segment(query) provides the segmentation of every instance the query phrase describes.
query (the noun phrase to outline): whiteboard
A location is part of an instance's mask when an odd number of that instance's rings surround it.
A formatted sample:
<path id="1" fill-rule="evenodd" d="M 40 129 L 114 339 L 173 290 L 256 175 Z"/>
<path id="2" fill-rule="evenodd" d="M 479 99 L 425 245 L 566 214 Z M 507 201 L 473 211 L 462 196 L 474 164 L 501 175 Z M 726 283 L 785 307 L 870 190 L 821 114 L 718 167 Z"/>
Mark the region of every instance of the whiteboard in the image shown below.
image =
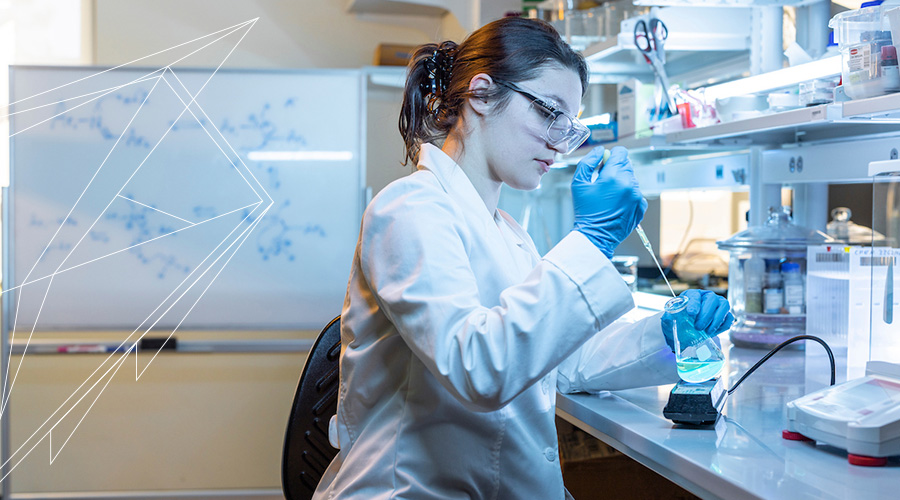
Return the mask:
<path id="1" fill-rule="evenodd" d="M 7 251 L 13 276 L 4 276 L 4 288 L 12 303 L 8 326 L 11 330 L 194 329 L 318 329 L 341 311 L 363 207 L 363 86 L 359 70 L 283 71 L 193 70 L 75 67 L 18 67 L 10 68 L 11 105 L 11 159 L 9 212 L 5 216 L 12 236 Z"/>

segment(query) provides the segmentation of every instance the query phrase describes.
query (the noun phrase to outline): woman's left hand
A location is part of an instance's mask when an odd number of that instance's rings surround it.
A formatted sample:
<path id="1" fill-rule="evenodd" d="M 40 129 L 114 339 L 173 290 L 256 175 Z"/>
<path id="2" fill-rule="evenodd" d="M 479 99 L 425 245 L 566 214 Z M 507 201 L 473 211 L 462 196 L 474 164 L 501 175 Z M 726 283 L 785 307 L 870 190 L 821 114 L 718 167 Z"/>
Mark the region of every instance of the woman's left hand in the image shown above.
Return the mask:
<path id="1" fill-rule="evenodd" d="M 695 327 L 712 338 L 729 329 L 734 321 L 734 317 L 730 310 L 730 305 L 727 299 L 711 291 L 691 289 L 684 292 L 680 295 L 688 299 L 686 310 L 687 314 L 693 321 Z M 668 345 L 674 349 L 674 319 L 666 312 L 661 319 L 662 330 Z"/>

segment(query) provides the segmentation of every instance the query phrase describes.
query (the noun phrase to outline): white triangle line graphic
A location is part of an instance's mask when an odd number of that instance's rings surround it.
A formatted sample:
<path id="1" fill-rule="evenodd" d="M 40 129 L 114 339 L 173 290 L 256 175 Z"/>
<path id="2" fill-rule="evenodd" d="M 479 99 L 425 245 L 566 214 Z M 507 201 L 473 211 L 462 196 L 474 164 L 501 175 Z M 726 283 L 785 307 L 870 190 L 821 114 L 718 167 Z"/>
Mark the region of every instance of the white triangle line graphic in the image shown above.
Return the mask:
<path id="1" fill-rule="evenodd" d="M 90 381 L 93 376 L 105 366 L 107 362 L 113 358 L 117 353 L 111 353 L 101 365 L 96 368 L 92 374 L 86 378 L 86 379 L 67 399 L 67 400 L 62 403 L 47 419 L 20 447 L 20 448 L 15 451 L 12 455 L 13 455 L 23 448 L 27 443 L 27 441 L 34 437 L 40 430 L 42 428 L 48 424 L 53 417 L 63 409 L 68 401 L 75 397 L 76 393 Z M 215 262 L 219 260 L 224 253 L 232 246 L 233 246 L 236 241 L 242 237 L 243 237 L 244 242 L 250 233 L 252 228 L 262 220 L 262 218 L 272 205 L 270 204 L 260 215 L 257 219 L 253 221 L 249 227 L 244 229 L 239 235 L 237 239 L 230 244 L 226 248 L 212 263 L 208 266 L 204 274 L 208 271 Z M 228 239 L 237 229 L 252 213 L 246 216 L 229 234 L 223 241 L 219 243 L 215 249 L 205 258 L 203 262 L 201 262 L 201 266 L 209 257 L 213 255 L 220 246 L 228 240 Z M 165 302 L 170 297 L 180 288 L 181 284 L 184 284 L 190 277 L 190 275 L 184 279 L 180 285 L 173 290 L 163 301 L 156 309 L 157 311 Z M 133 349 L 135 344 L 152 328 L 152 324 L 150 328 L 149 326 L 142 335 L 133 343 L 131 345 L 129 349 L 129 353 Z M 121 359 L 114 364 L 113 366 L 106 370 L 106 371 L 100 378 L 101 381 L 117 363 L 118 364 L 123 361 L 125 356 L 123 355 Z M 202 274 L 195 279 L 195 280 L 191 285 L 191 287 L 198 282 L 201 277 L 202 279 Z M 87 393 L 95 387 L 99 381 L 93 384 L 86 392 Z M 128 338 L 119 345 L 122 347 L 128 342 Z M 74 406 L 84 398 L 84 394 L 79 400 L 72 404 Z M 38 441 L 26 454 L 30 453 L 34 448 L 40 441 Z M 67 411 L 64 415 L 57 420 L 58 421 L 65 417 L 69 412 Z M 133 336 L 137 332 L 137 328 L 129 337 Z M 11 459 L 10 457 L 3 465 L 9 462 Z M 24 457 L 15 464 L 18 465 Z M 194 270 L 191 274 L 201 267 L 199 265 L 198 268 Z M 43 435 L 46 436 L 49 432 L 49 431 Z M 146 318 L 142 323 L 142 324 L 146 322 Z M 259 204 L 256 204 L 258 209 Z M 187 289 L 182 295 L 187 292 Z M 3 478 L 0 478 L 1 482 Z M 152 315 L 154 313 L 151 313 L 151 317 Z M 221 268 L 220 270 L 219 272 L 221 272 Z M 148 317 L 147 319 L 149 319 L 149 315 Z M 223 268 L 224 270 L 224 265 Z M 176 302 L 177 304 L 177 299 Z M 137 372 L 136 375 L 137 377 Z M 55 423 L 54 426 L 55 428 Z"/>
<path id="2" fill-rule="evenodd" d="M 248 227 L 244 229 L 240 235 L 211 263 L 207 267 L 204 271 L 164 313 L 162 313 L 154 324 L 164 317 L 167 312 L 210 270 L 229 250 L 236 242 L 240 241 L 220 268 L 169 335 L 169 339 L 178 329 L 226 267 L 233 257 L 248 238 L 254 228 L 257 226 L 271 206 L 270 204 Z M 136 365 L 136 381 L 140 378 L 155 358 L 159 351 L 157 351 L 150 360 L 141 372 L 137 375 L 137 354 L 135 357 Z M 153 328 L 152 324 L 147 331 Z"/>
<path id="3" fill-rule="evenodd" d="M 202 91 L 212 78 L 224 64 L 249 31 L 249 28 L 231 49 L 222 61 L 216 68 L 201 88 L 197 93 L 179 114 L 177 118 L 172 123 L 160 139 L 156 143 L 144 159 L 132 173 L 130 177 L 125 182 L 117 194 L 121 194 L 122 191 L 128 183 L 137 173 L 172 129 L 177 122 L 189 108 L 191 104 L 195 103 L 196 96 Z M 67 260 L 74 252 L 104 214 L 105 214 L 109 207 L 115 199 L 115 196 L 107 205 L 87 230 L 69 252 L 65 258 L 57 268 L 56 273 L 60 270 Z M 32 328 L 29 337 L 22 355 L 24 360 L 24 356 L 27 352 L 27 349 L 30 344 L 31 339 L 37 326 L 40 317 L 42 313 L 45 302 L 50 290 L 54 276 L 54 274 L 50 275 L 51 284 L 46 290 L 36 316 L 35 323 Z M 12 384 L 9 389 L 0 405 L 0 416 L 4 413 L 11 392 L 16 380 L 21 363 L 20 363 L 13 378 Z M 76 202 L 76 205 L 95 178 L 100 169 L 102 168 L 109 156 L 118 144 L 128 127 L 126 128 L 116 141 L 116 143 L 110 151 L 103 163 L 101 163 L 101 166 L 89 182 L 82 194 Z M 15 312 L 13 330 L 14 332 L 19 310 L 21 295 L 19 295 Z M 153 88 L 151 91 L 145 98 L 140 107 L 131 120 L 133 121 L 134 119 L 140 111 L 150 94 L 152 94 Z M 37 260 L 31 270 L 25 278 L 27 280 L 40 258 Z M 252 24 L 249 25 L 251 29 L 257 20 L 255 19 L 247 22 Z M 67 220 L 72 211 L 74 211 L 75 206 L 73 206 L 66 218 Z M 158 78 L 155 84 L 154 82 L 154 90 L 159 82 Z M 51 246 L 49 242 L 44 251 Z M 64 222 L 57 231 L 63 227 Z M 9 355 L 11 359 L 11 351 Z M 129 122 L 129 128 L 131 123 Z"/>
<path id="4" fill-rule="evenodd" d="M 258 217 L 252 221 L 249 227 L 245 227 L 231 243 L 227 245 L 227 247 L 203 272 L 200 276 L 195 279 L 194 283 L 190 285 L 191 287 L 198 282 L 200 278 L 210 270 L 212 269 L 214 264 L 220 260 L 236 243 L 238 243 L 237 248 L 234 249 L 226 260 L 222 267 L 218 271 L 212 281 L 216 279 L 227 264 L 230 262 L 231 258 L 247 239 L 250 233 L 260 222 L 262 218 L 275 202 L 272 199 L 253 174 L 245 165 L 238 154 L 236 153 L 231 145 L 218 129 L 216 129 L 214 123 L 212 126 L 224 142 L 224 145 L 232 152 L 250 176 L 259 188 L 260 190 L 269 201 L 269 203 Z M 58 421 L 33 444 L 24 454 L 24 455 L 16 457 L 18 454 L 28 446 L 28 441 L 32 441 L 34 437 L 38 435 L 42 429 L 46 429 L 49 422 L 64 409 L 67 403 L 77 397 L 78 391 L 80 390 L 91 382 L 91 377 L 103 369 L 108 361 L 112 360 L 112 357 L 117 353 L 111 353 L 107 360 L 93 372 L 95 373 L 83 382 L 76 391 L 72 393 L 62 405 L 48 417 L 46 421 L 39 427 L 35 431 L 19 448 L 4 460 L 0 466 L 7 467 L 12 463 L 12 467 L 0 478 L 0 483 L 19 465 L 44 437 L 50 437 L 52 442 L 52 436 L 51 431 L 60 423 Z M 218 31 L 211 34 L 200 37 L 194 40 L 177 45 L 168 49 L 162 50 L 148 56 L 143 57 L 131 62 L 108 69 L 80 79 L 74 82 L 63 85 L 47 91 L 42 92 L 20 100 L 15 102 L 20 102 L 25 101 L 46 93 L 87 79 L 107 72 L 147 58 L 191 43 L 220 33 L 227 33 L 216 40 L 216 41 L 220 40 L 240 29 L 248 26 L 251 28 L 259 18 L 256 18 L 249 21 Z M 169 296 L 157 307 L 157 311 L 164 305 L 166 301 L 177 293 L 178 289 L 188 282 L 190 276 L 195 274 L 198 269 L 202 268 L 204 262 L 205 262 L 216 253 L 217 250 L 229 241 L 234 233 L 260 208 L 263 198 L 256 194 L 260 201 L 256 203 L 235 210 L 228 213 L 233 213 L 253 206 L 253 208 L 250 213 L 244 216 L 243 220 L 238 225 L 234 227 L 226 238 L 222 240 L 210 254 L 206 256 L 201 264 L 196 268 L 186 277 L 184 279 L 180 285 L 170 292 Z M 72 250 L 68 254 L 63 261 L 57 268 L 55 272 L 49 276 L 50 280 L 47 290 L 44 295 L 44 299 L 42 302 L 35 321 L 35 328 L 39 319 L 45 303 L 47 296 L 52 285 L 53 279 L 55 275 L 85 264 L 80 264 L 64 270 L 62 268 L 66 261 L 71 257 L 72 253 L 83 240 L 87 236 L 87 232 L 86 232 Z M 240 39 L 231 49 L 210 77 L 206 81 L 203 86 L 192 97 L 189 103 L 187 103 L 178 118 L 182 117 L 185 110 L 190 110 L 191 105 L 194 104 L 197 96 L 202 91 L 212 78 L 234 51 L 249 31 L 249 27 L 243 34 Z M 6 379 L 7 383 L 3 388 L 3 397 L 2 404 L 0 404 L 0 415 L 2 415 L 7 406 L 12 389 L 15 382 L 15 376 L 13 379 L 13 385 L 9 384 L 9 362 L 7 365 L 7 375 Z M 120 136 L 107 155 L 94 175 L 88 185 L 81 194 L 78 199 L 80 201 L 90 185 L 99 173 L 108 159 L 112 152 L 118 144 L 122 137 L 120 134 Z M 109 374 L 110 370 L 114 370 L 113 375 L 117 372 L 128 353 L 129 353 L 133 350 L 136 343 L 132 343 L 128 351 L 110 367 L 106 371 L 104 375 Z M 17 294 L 18 298 L 15 309 L 15 313 L 13 321 L 13 332 L 15 332 L 15 327 L 22 298 L 22 294 Z M 53 455 L 52 446 L 51 444 L 51 463 L 56 455 L 57 457 L 59 452 L 69 441 L 67 438 L 66 440 L 57 452 Z M 210 45 L 213 43 L 208 44 L 203 47 L 192 52 L 187 56 L 182 57 L 175 62 L 177 62 L 182 60 Z M 89 391 L 94 389 L 104 379 L 102 377 L 92 384 Z M 37 262 L 35 262 L 25 279 L 27 281 L 37 266 Z M 128 180 L 130 181 L 141 167 L 146 160 L 146 157 L 144 160 L 131 175 Z M 74 205 L 63 221 L 63 224 L 70 217 L 76 207 Z M 109 381 L 108 379 L 105 384 L 103 384 L 102 388 L 97 396 L 98 399 L 107 386 Z M 88 393 L 84 393 L 74 404 L 76 405 L 86 397 Z M 154 88 L 158 85 L 158 81 L 160 77 L 151 77 L 150 80 L 155 79 Z M 74 406 L 72 407 L 59 419 L 60 420 L 69 414 L 73 410 Z M 187 222 L 191 225 L 181 230 L 190 228 L 202 223 L 191 223 L 185 220 Z M 212 282 L 210 282 L 200 295 L 200 299 L 208 289 Z M 82 416 L 72 433 L 73 434 L 85 417 Z M 59 228 L 51 239 L 51 243 L 59 233 L 62 226 Z M 160 143 L 156 144 L 147 156 L 149 157 Z M 208 118 L 202 108 L 201 109 L 198 104 L 197 107 L 202 114 Z M 171 129 L 170 127 L 159 141 L 163 140 Z M 29 336 L 28 341 L 30 342 L 31 338 L 35 330 L 33 327 L 31 333 Z M 152 75 L 157 72 L 153 72 L 139 78 L 148 78 L 148 75 Z M 41 255 L 42 256 L 45 254 L 50 245 L 48 242 L 48 246 L 44 250 Z M 105 213 L 109 206 L 108 204 L 101 214 Z M 85 413 L 86 414 L 93 406 L 93 402 Z M 116 196 L 120 196 L 122 192 L 121 188 Z M 256 189 L 253 189 L 253 185 L 250 185 L 251 189 L 256 193 Z M 117 198 L 114 196 L 112 200 L 110 200 L 110 204 Z M 199 298 L 194 302 L 194 306 L 200 300 Z M 193 305 L 188 312 L 188 315 L 193 309 Z M 123 190 L 128 181 L 126 181 L 122 188 Z M 23 284 L 16 287 L 17 289 L 25 285 Z M 177 327 L 176 325 L 176 330 L 181 325 L 180 321 Z M 132 333 L 132 337 L 138 330 L 137 329 Z M 184 292 L 176 301 L 184 296 Z M 166 234 L 153 239 L 166 236 Z M 127 338 L 123 345 L 124 345 L 128 342 Z M 146 319 L 142 324 L 147 323 Z M 15 374 L 18 375 L 18 368 Z M 155 312 L 155 311 L 151 314 L 151 318 Z M 24 361 L 24 352 L 22 358 Z M 171 85 L 167 81 L 167 85 Z M 85 95 L 93 95 L 93 93 Z M 206 134 L 210 134 L 208 130 Z M 27 344 L 26 342 L 26 352 L 27 350 Z M 134 115 L 131 119 L 134 120 Z M 96 224 L 96 219 L 93 224 Z M 185 320 L 182 317 L 182 322 Z M 188 317 L 186 313 L 185 318 Z M 226 213 L 221 216 L 227 215 Z M 193 116 L 193 111 L 191 111 L 191 112 Z M 220 145 L 220 151 L 222 148 Z M 171 215 L 170 213 L 165 215 Z M 138 202 L 128 199 L 131 201 Z M 130 127 L 131 122 L 129 122 Z M 78 201 L 76 201 L 77 206 Z M 90 231 L 89 227 L 88 233 Z M 128 249 L 123 249 L 123 251 Z M 27 282 L 27 284 L 32 282 Z M 83 103 L 79 105 L 85 104 Z M 141 106 L 143 106 L 142 102 Z M 71 433 L 69 437 L 71 437 Z"/>
<path id="5" fill-rule="evenodd" d="M 226 34 L 214 41 L 194 51 L 170 64 L 174 64 L 207 47 L 211 44 L 227 36 L 241 28 L 251 23 L 255 24 L 259 17 L 255 18 L 235 25 L 174 46 L 140 58 L 119 65 L 59 86 L 7 104 L 6 107 L 22 102 L 59 89 L 94 77 L 129 65 L 137 62 L 163 53 L 194 42 L 223 32 L 228 31 Z M 149 74 L 155 73 L 155 71 Z"/>
<path id="6" fill-rule="evenodd" d="M 238 160 L 256 184 L 267 198 L 270 203 L 274 204 L 274 201 L 268 193 L 262 186 L 249 168 L 244 163 L 239 154 L 235 151 L 219 129 L 214 124 L 211 118 L 208 116 L 203 108 L 197 105 L 198 110 L 216 132 L 221 139 Z M 187 90 L 176 73 L 172 72 L 172 74 L 181 86 Z M 257 192 L 246 178 L 244 179 L 261 201 L 262 199 Z M 216 145 L 219 146 L 219 142 L 208 132 L 204 126 L 204 129 Z M 190 108 L 188 110 L 200 124 L 200 121 Z M 171 86 L 170 82 L 163 75 L 162 79 L 165 83 Z M 243 178 L 244 176 L 240 169 L 232 163 Z M 230 159 L 229 155 L 222 151 L 223 155 Z"/>
<path id="7" fill-rule="evenodd" d="M 41 281 L 80 267 L 103 259 L 171 235 L 203 224 L 240 211 L 252 207 L 260 205 L 262 201 L 261 201 L 242 207 L 233 210 L 197 223 L 193 223 L 189 226 L 179 229 L 173 231 L 136 244 L 84 262 L 29 281 L 8 289 L 0 291 L 0 295 L 9 291 L 21 288 Z"/>
<path id="8" fill-rule="evenodd" d="M 262 198 L 250 182 L 246 178 L 238 167 L 231 161 L 231 157 L 227 154 L 193 111 L 188 103 L 186 105 L 171 84 L 163 75 L 161 80 L 168 85 L 179 100 L 186 106 L 188 111 L 210 138 L 220 151 L 227 159 L 261 202 L 264 200 Z M 212 122 L 205 112 L 194 100 L 197 96 L 192 96 L 192 103 L 203 115 L 215 130 L 224 138 L 218 128 Z M 183 89 L 186 91 L 188 90 L 174 72 L 171 72 Z M 240 157 L 238 156 L 239 162 Z"/>
<path id="9" fill-rule="evenodd" d="M 50 240 L 25 276 L 24 281 L 28 280 L 42 258 L 50 247 L 53 241 L 62 229 L 65 223 L 69 218 L 82 198 L 101 171 L 126 132 L 142 109 L 147 100 L 160 81 L 158 77 L 151 90 L 141 103 L 137 110 L 132 116 L 123 132 L 119 136 L 116 141 L 75 202 Z M 17 367 L 11 383 L 8 388 L 4 387 L 3 399 L 0 403 L 0 417 L 4 414 L 8 401 L 17 379 L 22 363 L 21 361 Z M 21 305 L 21 294 L 17 294 L 16 306 L 13 318 L 12 332 L 16 331 L 19 309 Z M 38 321 L 36 321 L 30 332 L 23 351 L 21 360 L 24 360 Z M 9 350 L 7 362 L 7 368 L 4 380 L 9 380 L 9 370 L 12 356 Z M 45 293 L 38 314 L 38 318 L 43 306 L 50 288 L 49 284 Z M 88 233 L 90 230 L 82 236 L 82 240 Z"/>
<path id="10" fill-rule="evenodd" d="M 192 222 L 164 211 L 156 208 L 137 201 L 135 200 L 119 194 L 118 197 L 158 212 L 170 217 L 180 220 L 184 222 L 193 225 L 197 225 Z"/>
<path id="11" fill-rule="evenodd" d="M 83 105 L 94 101 L 111 93 L 131 85 L 159 79 L 161 75 L 153 76 L 149 76 L 165 71 L 165 68 L 161 68 L 131 81 L 117 86 L 88 93 L 33 107 L 16 111 L 8 114 L 7 117 L 29 112 L 37 110 L 42 108 L 49 107 L 90 96 L 97 94 L 101 94 L 75 107 L 67 109 L 63 114 Z"/>

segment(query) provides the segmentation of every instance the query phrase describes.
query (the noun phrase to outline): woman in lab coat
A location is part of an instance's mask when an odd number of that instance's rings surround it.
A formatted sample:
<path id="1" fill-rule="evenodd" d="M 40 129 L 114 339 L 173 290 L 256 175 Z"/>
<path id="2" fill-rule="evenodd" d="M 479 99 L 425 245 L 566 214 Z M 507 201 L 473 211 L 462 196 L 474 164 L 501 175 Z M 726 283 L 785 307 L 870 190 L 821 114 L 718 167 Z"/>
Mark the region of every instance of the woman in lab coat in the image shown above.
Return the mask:
<path id="1" fill-rule="evenodd" d="M 417 160 L 418 171 L 385 187 L 366 209 L 348 283 L 341 324 L 342 345 L 338 410 L 330 425 L 330 441 L 341 450 L 322 478 L 314 499 L 561 499 L 568 497 L 561 476 L 554 416 L 556 391 L 595 391 L 673 382 L 677 379 L 674 359 L 658 315 L 642 320 L 618 319 L 633 307 L 632 295 L 609 260 L 615 247 L 640 221 L 646 208 L 625 150 L 615 147 L 593 183 L 589 177 L 603 155 L 600 147 L 579 163 L 572 186 L 576 227 L 542 258 L 526 232 L 497 205 L 502 183 L 518 189 L 535 189 L 558 153 L 577 147 L 584 139 L 573 126 L 588 79 L 584 59 L 568 47 L 548 23 L 511 17 L 483 26 L 458 46 L 451 42 L 420 47 L 410 65 L 400 123 L 409 159 Z M 711 333 L 723 331 L 730 323 L 727 302 L 714 294 L 695 292 L 697 323 Z"/>

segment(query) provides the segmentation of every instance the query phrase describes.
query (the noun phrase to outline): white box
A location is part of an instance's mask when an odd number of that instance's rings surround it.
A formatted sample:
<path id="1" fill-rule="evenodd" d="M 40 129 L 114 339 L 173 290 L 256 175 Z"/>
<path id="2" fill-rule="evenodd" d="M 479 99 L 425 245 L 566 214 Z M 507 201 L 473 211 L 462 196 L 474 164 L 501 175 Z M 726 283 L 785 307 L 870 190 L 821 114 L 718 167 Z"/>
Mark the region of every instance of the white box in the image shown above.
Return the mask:
<path id="1" fill-rule="evenodd" d="M 635 79 L 630 79 L 617 85 L 617 110 L 618 136 L 623 139 L 635 136 L 636 124 L 636 93 L 641 85 L 639 81 Z"/>
<path id="2" fill-rule="evenodd" d="M 652 135 L 649 121 L 655 89 L 653 84 L 644 84 L 636 79 L 630 79 L 617 85 L 617 107 L 618 141 L 646 137 Z"/>

